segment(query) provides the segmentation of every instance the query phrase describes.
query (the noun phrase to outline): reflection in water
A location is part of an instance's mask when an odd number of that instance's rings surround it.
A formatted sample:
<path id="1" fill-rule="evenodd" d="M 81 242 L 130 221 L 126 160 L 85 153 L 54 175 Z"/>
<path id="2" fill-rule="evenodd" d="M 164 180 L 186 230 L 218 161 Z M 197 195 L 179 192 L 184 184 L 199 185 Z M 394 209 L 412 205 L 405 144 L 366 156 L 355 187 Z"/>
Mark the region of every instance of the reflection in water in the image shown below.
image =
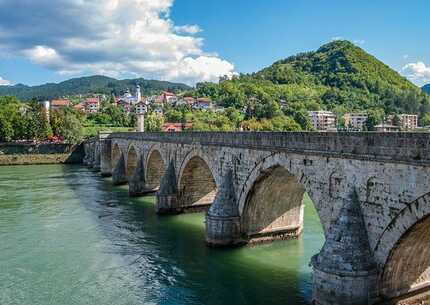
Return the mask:
<path id="1" fill-rule="evenodd" d="M 56 166 L 0 167 L 0 304 L 40 305 L 51 304 L 71 305 L 144 304 L 307 304 L 311 293 L 310 270 L 308 263 L 311 256 L 320 250 L 323 242 L 322 229 L 312 204 L 307 199 L 304 236 L 297 240 L 226 250 L 208 249 L 204 243 L 204 214 L 192 214 L 168 217 L 158 217 L 154 211 L 154 198 L 129 199 L 127 186 L 113 188 L 109 179 L 99 178 L 98 174 L 81 167 Z"/>

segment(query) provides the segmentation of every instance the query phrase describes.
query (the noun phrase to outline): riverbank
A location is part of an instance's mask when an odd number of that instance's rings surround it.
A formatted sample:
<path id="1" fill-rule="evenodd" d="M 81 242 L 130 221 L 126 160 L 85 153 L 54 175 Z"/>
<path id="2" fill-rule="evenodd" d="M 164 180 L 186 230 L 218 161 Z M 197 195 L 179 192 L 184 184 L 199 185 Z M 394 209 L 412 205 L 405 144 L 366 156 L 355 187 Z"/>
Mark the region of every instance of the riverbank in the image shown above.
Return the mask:
<path id="1" fill-rule="evenodd" d="M 81 164 L 84 157 L 84 152 L 83 145 L 79 144 L 78 145 L 57 143 L 44 143 L 40 144 L 26 143 L 0 143 L 0 166 L 15 165 L 29 165 L 52 164 Z"/>

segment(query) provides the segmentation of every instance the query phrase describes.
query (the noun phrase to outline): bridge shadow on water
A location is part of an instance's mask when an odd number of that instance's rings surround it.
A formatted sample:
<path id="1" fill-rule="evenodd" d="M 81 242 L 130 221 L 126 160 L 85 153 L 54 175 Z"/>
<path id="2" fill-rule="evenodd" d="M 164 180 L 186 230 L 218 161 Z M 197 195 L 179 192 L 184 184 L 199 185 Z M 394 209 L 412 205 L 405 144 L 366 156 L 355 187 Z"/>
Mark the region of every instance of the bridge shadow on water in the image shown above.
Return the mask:
<path id="1" fill-rule="evenodd" d="M 83 167 L 73 166 L 63 166 L 63 174 L 68 186 L 79 199 L 79 203 L 91 212 L 94 222 L 110 245 L 107 251 L 113 255 L 121 257 L 124 269 L 136 278 L 139 304 L 227 304 L 286 304 L 291 305 L 308 304 L 311 296 L 311 270 L 308 265 L 311 256 L 319 251 L 324 240 L 321 225 L 310 200 L 306 199 L 306 207 L 304 235 L 297 240 L 273 242 L 275 243 L 233 249 L 221 250 L 207 248 L 205 244 L 204 214 L 188 214 L 176 216 L 160 217 L 156 215 L 154 207 L 155 197 L 129 198 L 127 186 L 113 187 L 109 178 L 101 178 L 98 174 Z"/>

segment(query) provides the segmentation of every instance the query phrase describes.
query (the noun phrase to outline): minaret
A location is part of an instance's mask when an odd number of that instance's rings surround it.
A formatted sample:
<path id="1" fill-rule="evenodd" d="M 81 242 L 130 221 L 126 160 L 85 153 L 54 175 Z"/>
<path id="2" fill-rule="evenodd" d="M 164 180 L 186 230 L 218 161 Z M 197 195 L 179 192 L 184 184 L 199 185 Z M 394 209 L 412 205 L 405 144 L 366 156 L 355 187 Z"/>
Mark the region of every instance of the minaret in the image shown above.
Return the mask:
<path id="1" fill-rule="evenodd" d="M 142 101 L 142 97 L 140 85 L 137 85 L 136 89 L 136 93 L 137 103 L 141 102 Z"/>

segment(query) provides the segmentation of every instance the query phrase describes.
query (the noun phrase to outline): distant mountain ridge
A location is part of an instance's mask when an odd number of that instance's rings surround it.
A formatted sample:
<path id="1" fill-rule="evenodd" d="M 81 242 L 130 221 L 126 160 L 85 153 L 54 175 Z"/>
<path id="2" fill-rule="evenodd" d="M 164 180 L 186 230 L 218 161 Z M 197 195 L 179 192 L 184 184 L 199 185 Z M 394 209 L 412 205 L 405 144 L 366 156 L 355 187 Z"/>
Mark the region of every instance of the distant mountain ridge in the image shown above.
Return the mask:
<path id="1" fill-rule="evenodd" d="M 426 84 L 428 85 L 424 85 L 422 88 L 423 91 L 429 94 L 430 94 L 430 84 Z"/>
<path id="2" fill-rule="evenodd" d="M 18 84 L 14 86 L 0 86 L 0 96 L 10 95 L 22 100 L 30 100 L 33 98 L 40 100 L 48 100 L 64 96 L 90 93 L 107 94 L 118 94 L 122 93 L 128 89 L 134 90 L 136 85 L 140 85 L 145 95 L 149 95 L 157 93 L 161 91 L 170 91 L 175 92 L 192 89 L 185 84 L 154 80 L 147 80 L 142 78 L 121 80 L 99 75 L 94 76 L 75 78 L 59 83 L 49 83 L 37 86 L 27 86 L 22 84 Z"/>

